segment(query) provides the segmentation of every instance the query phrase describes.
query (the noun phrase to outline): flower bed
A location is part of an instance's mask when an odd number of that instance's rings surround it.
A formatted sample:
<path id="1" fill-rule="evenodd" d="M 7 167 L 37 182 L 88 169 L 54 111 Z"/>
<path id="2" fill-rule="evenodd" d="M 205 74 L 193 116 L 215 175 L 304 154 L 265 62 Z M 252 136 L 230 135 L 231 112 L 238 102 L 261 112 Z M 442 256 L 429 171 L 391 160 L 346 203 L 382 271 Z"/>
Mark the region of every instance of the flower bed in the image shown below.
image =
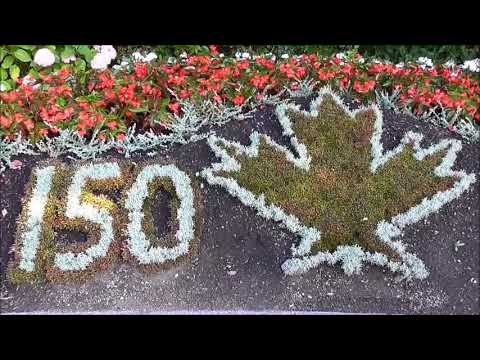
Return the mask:
<path id="1" fill-rule="evenodd" d="M 399 109 L 407 110 L 418 116 L 429 115 L 441 116 L 445 126 L 474 138 L 478 137 L 478 125 L 480 121 L 480 88 L 478 80 L 458 68 L 454 70 L 445 65 L 421 64 L 409 63 L 402 66 L 376 62 L 368 63 L 357 53 L 337 57 L 323 58 L 306 54 L 291 58 L 277 59 L 266 56 L 236 59 L 223 57 L 212 47 L 211 55 L 207 56 L 188 56 L 179 58 L 176 63 L 156 62 L 154 58 L 137 58 L 132 64 L 124 63 L 112 69 L 87 71 L 84 80 L 73 74 L 72 67 L 66 63 L 61 70 L 49 75 L 39 74 L 38 79 L 28 77 L 16 80 L 19 85 L 17 89 L 0 94 L 0 137 L 4 142 L 15 140 L 18 135 L 36 142 L 43 139 L 57 137 L 62 130 L 73 130 L 81 137 L 90 138 L 94 135 L 104 142 L 112 140 L 123 141 L 127 135 L 127 130 L 135 124 L 138 132 L 152 131 L 157 134 L 167 132 L 172 123 L 185 114 L 185 103 L 198 104 L 208 101 L 217 106 L 246 109 L 255 107 L 266 97 L 289 91 L 315 90 L 327 84 L 349 93 L 354 97 L 364 101 L 374 100 L 377 93 L 388 93 Z"/>
<path id="2" fill-rule="evenodd" d="M 276 116 L 282 135 L 289 139 L 290 146 L 281 145 L 264 132 L 249 131 L 251 143 L 247 145 L 211 134 L 206 141 L 212 152 L 221 161 L 203 166 L 196 174 L 212 186 L 220 186 L 246 206 L 254 208 L 260 216 L 281 223 L 300 240 L 291 246 L 291 256 L 281 265 L 285 274 L 304 273 L 324 263 L 332 265 L 340 263 L 347 274 L 359 273 L 364 262 L 384 266 L 408 279 L 425 279 L 429 272 L 421 259 L 400 240 L 404 229 L 430 216 L 471 189 L 476 180 L 476 173 L 457 168 L 457 155 L 463 149 L 462 141 L 448 137 L 422 147 L 423 134 L 411 131 L 402 132 L 400 141 L 391 149 L 385 151 L 382 139 L 384 128 L 382 110 L 375 104 L 351 110 L 331 87 L 319 89 L 319 96 L 311 101 L 309 111 L 301 110 L 299 105 L 281 104 L 276 107 Z M 84 279 L 99 270 L 106 270 L 121 257 L 148 270 L 162 268 L 190 256 L 196 247 L 202 221 L 202 202 L 195 184 L 190 178 L 189 171 L 177 167 L 178 160 L 165 164 L 168 155 L 159 161 L 139 162 L 120 160 L 78 162 L 68 165 L 57 161 L 41 164 L 32 172 L 19 221 L 13 251 L 15 255 L 8 275 L 13 282 L 48 280 Z M 171 221 L 176 227 L 157 237 L 152 224 L 159 214 L 151 208 L 157 189 L 166 190 L 171 196 Z M 66 231 L 86 234 L 86 242 L 64 245 L 59 234 Z M 189 150 L 188 159 L 195 158 L 196 151 Z"/>
<path id="3" fill-rule="evenodd" d="M 398 272 L 405 278 L 425 279 L 429 273 L 421 259 L 406 250 L 406 245 L 397 239 L 406 227 L 426 218 L 470 189 L 476 180 L 475 174 L 452 169 L 462 145 L 461 140 L 445 139 L 427 148 L 421 146 L 423 134 L 408 131 L 395 148 L 385 151 L 382 144 L 383 122 L 382 113 L 376 105 L 360 108 L 352 112 L 330 88 L 322 88 L 318 97 L 310 103 L 310 111 L 301 111 L 299 106 L 277 106 L 277 116 L 285 136 L 289 137 L 292 150 L 277 143 L 264 133 L 252 132 L 248 146 L 212 134 L 207 143 L 220 161 L 203 170 L 200 174 L 211 185 L 223 187 L 231 196 L 237 197 L 244 205 L 254 208 L 260 216 L 280 223 L 302 240 L 291 248 L 292 256 L 281 267 L 286 274 L 299 274 L 325 263 L 332 265 L 340 262 L 346 274 L 359 273 L 364 262 L 387 267 L 394 272 Z"/>

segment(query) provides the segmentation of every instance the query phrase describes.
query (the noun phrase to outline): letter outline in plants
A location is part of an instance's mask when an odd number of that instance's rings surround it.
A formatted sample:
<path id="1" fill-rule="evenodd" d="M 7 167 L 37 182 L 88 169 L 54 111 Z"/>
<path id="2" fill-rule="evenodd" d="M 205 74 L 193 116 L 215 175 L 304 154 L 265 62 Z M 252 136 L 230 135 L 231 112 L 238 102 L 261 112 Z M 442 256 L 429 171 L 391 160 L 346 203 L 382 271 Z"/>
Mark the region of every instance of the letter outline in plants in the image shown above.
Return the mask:
<path id="1" fill-rule="evenodd" d="M 195 209 L 194 202 L 194 193 L 189 176 L 173 164 L 165 165 L 151 164 L 144 167 L 138 175 L 135 181 L 126 194 L 125 206 L 128 211 L 127 242 L 129 251 L 141 265 L 158 265 L 163 264 L 168 261 L 174 261 L 178 258 L 187 254 L 195 235 L 194 230 Z M 178 229 L 175 235 L 177 245 L 172 247 L 160 246 L 152 246 L 151 241 L 153 234 L 147 235 L 144 230 L 142 224 L 145 217 L 144 210 L 145 199 L 149 196 L 149 185 L 162 178 L 169 179 L 173 184 L 175 193 L 179 203 L 176 213 L 176 217 L 178 221 Z M 156 186 L 162 186 L 161 182 Z"/>
<path id="2" fill-rule="evenodd" d="M 67 194 L 67 201 L 65 214 L 68 219 L 74 219 L 79 218 L 91 222 L 100 226 L 100 237 L 97 243 L 91 246 L 86 250 L 79 253 L 68 252 L 55 255 L 55 266 L 62 271 L 83 271 L 96 259 L 101 258 L 106 256 L 111 243 L 114 239 L 113 219 L 109 210 L 98 206 L 88 202 L 82 201 L 82 196 L 83 188 L 89 179 L 98 181 L 119 178 L 121 175 L 121 170 L 118 164 L 114 162 L 108 163 L 83 165 L 75 172 Z M 91 195 L 92 202 L 99 199 Z"/>
<path id="3" fill-rule="evenodd" d="M 275 110 L 284 135 L 289 137 L 291 147 L 283 147 L 264 134 L 252 132 L 248 146 L 213 135 L 208 138 L 208 144 L 220 161 L 202 170 L 201 175 L 209 184 L 223 187 L 246 206 L 255 208 L 261 216 L 281 223 L 301 240 L 291 247 L 292 256 L 281 265 L 285 274 L 301 274 L 323 263 L 331 264 L 340 263 L 346 274 L 360 273 L 364 262 L 386 267 L 406 278 L 425 279 L 429 273 L 423 261 L 416 255 L 406 250 L 406 245 L 397 239 L 404 228 L 425 218 L 462 194 L 476 181 L 475 175 L 453 170 L 457 155 L 462 147 L 460 140 L 444 139 L 426 148 L 420 145 L 424 135 L 408 131 L 393 150 L 384 151 L 381 139 L 383 131 L 383 115 L 376 104 L 351 111 L 329 87 L 320 89 L 318 97 L 310 103 L 310 111 L 303 111 L 297 106 L 282 103 Z"/>
<path id="4" fill-rule="evenodd" d="M 147 271 L 163 269 L 192 255 L 197 248 L 197 240 L 200 233 L 202 207 L 199 192 L 188 171 L 182 171 L 175 164 L 140 163 L 124 161 L 78 162 L 71 166 L 55 160 L 49 167 L 41 163 L 32 172 L 23 203 L 13 246 L 14 259 L 9 264 L 8 276 L 13 283 L 34 282 L 45 280 L 54 282 L 87 279 L 99 271 L 110 269 L 114 263 L 121 259 L 132 262 Z M 164 190 L 170 195 L 168 201 L 171 214 L 166 234 L 159 237 L 155 236 L 154 217 L 151 209 L 157 190 Z"/>

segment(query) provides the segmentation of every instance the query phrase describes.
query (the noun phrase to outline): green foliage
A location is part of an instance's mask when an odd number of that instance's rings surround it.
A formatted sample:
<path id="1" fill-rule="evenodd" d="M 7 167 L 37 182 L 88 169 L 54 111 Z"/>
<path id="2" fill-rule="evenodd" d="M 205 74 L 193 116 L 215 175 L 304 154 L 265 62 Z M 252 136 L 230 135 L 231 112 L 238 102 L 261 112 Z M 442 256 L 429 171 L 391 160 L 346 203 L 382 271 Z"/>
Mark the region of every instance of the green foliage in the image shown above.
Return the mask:
<path id="1" fill-rule="evenodd" d="M 373 111 L 369 110 L 358 113 L 355 118 L 351 118 L 331 97 L 325 99 L 318 111 L 318 117 L 313 119 L 293 111 L 288 115 L 292 121 L 292 128 L 299 141 L 305 145 L 311 157 L 311 166 L 308 172 L 298 169 L 278 151 L 262 139 L 257 157 L 237 156 L 237 160 L 242 164 L 240 170 L 234 173 L 219 173 L 220 176 L 230 176 L 238 182 L 240 186 L 256 194 L 263 194 L 268 204 L 273 204 L 296 216 L 308 226 L 322 230 L 322 241 L 314 246 L 317 251 L 333 251 L 340 245 L 358 245 L 372 252 L 381 252 L 388 256 L 396 257 L 387 246 L 376 238 L 375 231 L 377 223 L 384 219 L 388 221 L 393 217 L 408 210 L 423 199 L 452 186 L 454 180 L 437 177 L 432 171 L 440 162 L 442 155 L 433 155 L 422 161 L 415 160 L 413 148 L 409 147 L 397 157 L 389 161 L 381 170 L 374 174 L 370 171 L 371 151 L 371 140 L 375 119 Z"/>
<path id="2" fill-rule="evenodd" d="M 54 45 L 0 45 L 0 82 L 4 90 L 7 91 L 15 88 L 17 79 L 28 74 L 38 80 L 40 70 L 47 74 L 53 71 L 59 70 L 67 66 L 72 66 L 75 74 L 80 75 L 86 71 L 87 65 L 92 59 L 95 54 L 93 47 L 88 45 L 62 45 L 58 46 Z M 56 59 L 54 64 L 47 68 L 41 68 L 33 62 L 36 51 L 45 47 L 54 53 Z M 76 60 L 69 65 L 63 62 L 74 55 Z"/>
<path id="3" fill-rule="evenodd" d="M 315 53 L 322 56 L 330 56 L 335 53 L 344 52 L 351 50 L 356 50 L 363 56 L 367 58 L 375 58 L 381 60 L 388 60 L 395 63 L 407 61 L 413 61 L 421 57 L 426 57 L 430 58 L 436 63 L 445 62 L 451 59 L 460 62 L 479 57 L 480 51 L 480 45 L 376 45 L 254 45 L 250 46 L 242 45 L 228 45 L 222 46 L 218 49 L 226 55 L 234 56 L 235 52 L 240 51 L 246 51 L 252 53 L 272 53 L 279 56 L 285 53 L 290 54 Z"/>
<path id="4" fill-rule="evenodd" d="M 209 49 L 208 46 L 196 45 L 130 45 L 128 46 L 119 46 L 117 49 L 120 58 L 125 56 L 129 56 L 133 53 L 137 51 L 142 53 L 146 53 L 153 52 L 157 55 L 160 61 L 166 60 L 170 57 L 177 57 L 185 51 L 188 55 L 205 55 L 209 53 Z"/>

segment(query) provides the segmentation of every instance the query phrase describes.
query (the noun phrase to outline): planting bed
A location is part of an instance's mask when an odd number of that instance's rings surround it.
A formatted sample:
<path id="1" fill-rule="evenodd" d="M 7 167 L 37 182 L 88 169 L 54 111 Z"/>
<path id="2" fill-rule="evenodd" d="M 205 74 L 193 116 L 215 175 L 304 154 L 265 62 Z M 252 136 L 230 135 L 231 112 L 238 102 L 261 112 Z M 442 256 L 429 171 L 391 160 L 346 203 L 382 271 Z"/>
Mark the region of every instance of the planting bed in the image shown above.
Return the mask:
<path id="1" fill-rule="evenodd" d="M 59 276 L 48 269 L 52 261 L 51 255 L 44 256 L 45 266 L 34 280 L 14 275 L 20 250 L 17 226 L 27 208 L 21 204 L 28 191 L 33 170 L 47 165 L 45 156 L 18 156 L 23 163 L 22 169 L 9 169 L 0 175 L 1 196 L 0 208 L 8 211 L 1 219 L 1 261 L 2 299 L 0 303 L 2 313 L 43 312 L 132 312 L 136 313 L 222 311 L 291 312 L 298 311 L 368 313 L 479 313 L 480 192 L 478 178 L 480 174 L 479 144 L 468 143 L 450 131 L 383 109 L 383 125 L 380 140 L 384 153 L 396 148 L 409 131 L 424 135 L 417 150 L 414 146 L 406 165 L 402 163 L 403 156 L 386 161 L 395 180 L 390 190 L 397 195 L 411 188 L 397 200 L 388 197 L 389 192 L 367 203 L 357 202 L 376 219 L 372 225 L 367 219 L 366 237 L 351 241 L 352 236 L 323 228 L 337 229 L 330 221 L 313 218 L 293 201 L 293 195 L 298 196 L 301 204 L 315 203 L 313 211 L 326 206 L 323 216 L 329 216 L 328 207 L 348 208 L 348 201 L 317 200 L 310 187 L 321 181 L 328 183 L 330 173 L 318 170 L 318 179 L 303 178 L 299 182 L 293 165 L 286 162 L 286 152 L 281 152 L 262 165 L 265 153 L 247 159 L 236 155 L 244 169 L 222 174 L 233 179 L 256 195 L 258 191 L 265 193 L 266 203 L 277 205 L 288 214 L 297 216 L 301 223 L 318 229 L 330 241 L 324 246 L 317 240 L 305 253 L 295 233 L 278 214 L 277 222 L 261 215 L 239 195 L 230 196 L 228 186 L 213 182 L 207 171 L 222 159 L 214 154 L 213 138 L 160 150 L 153 157 L 138 151 L 129 160 L 112 150 L 95 163 L 119 163 L 127 185 L 92 188 L 92 203 L 100 207 L 114 205 L 115 242 L 119 250 L 107 267 L 99 266 L 94 273 L 76 278 Z M 139 173 L 148 164 L 173 164 L 190 178 L 195 201 L 195 241 L 191 241 L 185 261 L 172 263 L 167 266 L 140 266 L 134 251 L 129 251 L 127 234 L 119 230 L 129 222 L 124 199 Z M 403 234 L 397 237 L 425 268 L 395 266 L 387 261 L 406 264 L 410 258 L 375 239 L 374 226 L 382 217 L 376 211 L 383 205 L 392 216 L 406 212 L 424 198 L 455 187 L 455 183 L 469 174 L 471 180 L 455 197 L 441 204 L 438 210 L 402 227 Z M 280 110 L 268 105 L 246 120 L 230 122 L 216 129 L 216 138 L 249 146 L 253 131 L 267 135 L 277 148 L 287 149 L 301 166 L 301 148 L 293 141 Z M 161 240 L 151 246 L 176 246 L 167 235 L 177 230 L 175 191 L 159 183 L 164 191 L 149 194 L 150 213 L 142 225 L 151 238 L 158 236 Z M 338 144 L 358 150 L 358 158 L 368 155 L 376 114 L 374 110 L 367 118 L 357 140 L 347 133 L 353 129 L 337 128 Z M 89 241 L 75 225 L 74 232 L 59 231 L 54 241 L 64 247 L 83 249 Z M 323 156 L 318 127 L 305 130 L 304 136 L 312 135 L 313 142 L 305 141 L 307 152 L 315 155 L 309 169 L 323 169 L 315 162 Z M 459 144 L 450 170 L 458 175 L 435 176 L 434 169 L 444 160 L 453 144 Z M 359 234 L 355 227 L 364 219 L 342 218 L 344 212 L 336 210 L 334 220 L 340 222 L 338 227 Z M 56 161 L 67 174 L 90 162 L 78 162 L 65 157 Z M 361 161 L 353 159 L 341 167 L 356 181 L 356 171 L 370 172 L 361 168 Z M 319 253 L 334 253 L 342 246 L 350 246 L 355 258 L 340 254 L 317 262 Z M 292 187 L 298 183 L 311 185 L 302 192 L 294 187 L 291 194 L 273 193 L 283 182 Z M 436 144 L 446 144 L 444 148 L 420 161 L 413 155 Z M 306 271 L 289 271 L 291 267 L 283 265 L 289 259 L 296 259 L 308 265 Z M 351 195 L 368 194 L 369 185 L 351 186 Z M 301 109 L 309 111 L 312 98 L 296 101 Z M 343 114 L 333 121 L 356 122 L 357 117 Z M 326 96 L 323 103 L 343 110 L 333 97 Z M 301 144 L 305 138 L 292 120 L 294 134 Z M 331 190 L 348 199 L 349 194 L 332 184 Z M 319 108 L 319 122 L 324 120 L 328 109 Z M 67 191 L 71 182 L 67 181 L 58 188 Z M 99 194 L 104 194 L 106 203 L 98 203 Z M 353 110 L 359 106 L 350 103 L 346 110 Z M 345 181 L 348 174 L 342 172 L 339 181 Z M 355 253 L 358 244 L 366 253 Z M 332 152 L 331 141 L 323 151 Z M 162 198 L 170 206 L 158 205 Z M 312 265 L 309 255 L 318 256 Z M 368 252 L 386 255 L 370 257 Z"/>

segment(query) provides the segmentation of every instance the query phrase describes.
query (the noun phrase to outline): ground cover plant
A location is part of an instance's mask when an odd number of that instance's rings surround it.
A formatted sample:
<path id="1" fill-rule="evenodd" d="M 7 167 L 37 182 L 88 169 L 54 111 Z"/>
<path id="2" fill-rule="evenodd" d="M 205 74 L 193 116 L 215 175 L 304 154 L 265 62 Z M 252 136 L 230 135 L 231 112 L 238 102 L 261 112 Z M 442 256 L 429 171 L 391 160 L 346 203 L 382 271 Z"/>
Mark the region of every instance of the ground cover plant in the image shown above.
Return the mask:
<path id="1" fill-rule="evenodd" d="M 14 255 L 8 275 L 12 283 L 47 281 L 58 282 L 89 279 L 98 271 L 110 269 L 121 258 L 148 271 L 163 269 L 180 260 L 184 260 L 195 252 L 202 221 L 199 193 L 187 174 L 172 164 L 152 164 L 145 162 L 141 164 L 113 161 L 76 163 L 73 167 L 57 161 L 49 164 L 39 164 L 32 173 L 18 222 L 17 235 L 13 248 Z M 151 212 L 155 197 L 160 190 L 170 194 L 170 225 L 165 233 L 158 237 Z M 74 232 L 77 241 L 67 241 Z"/>
<path id="2" fill-rule="evenodd" d="M 460 141 L 446 139 L 427 148 L 419 146 L 423 136 L 413 132 L 406 133 L 398 147 L 384 152 L 381 140 L 383 123 L 381 111 L 375 106 L 350 111 L 330 88 L 322 88 L 318 98 L 312 101 L 309 112 L 301 111 L 297 106 L 277 106 L 277 115 L 285 136 L 290 138 L 291 149 L 278 144 L 268 136 L 253 132 L 248 146 L 212 135 L 208 141 L 212 150 L 221 161 L 202 171 L 202 175 L 209 184 L 223 187 L 245 205 L 255 208 L 261 216 L 278 221 L 301 238 L 300 244 L 292 246 L 292 257 L 281 266 L 286 274 L 303 273 L 322 263 L 334 264 L 340 261 L 346 274 L 359 273 L 364 261 L 388 267 L 394 272 L 400 272 L 403 277 L 424 279 L 429 274 L 423 262 L 415 255 L 407 252 L 404 244 L 394 239 L 400 235 L 405 227 L 427 217 L 468 190 L 476 180 L 475 174 L 452 170 L 457 154 L 463 148 Z"/>
<path id="3" fill-rule="evenodd" d="M 130 60 L 108 67 L 117 51 L 109 46 L 101 46 L 91 50 L 91 69 L 79 74 L 76 64 L 64 64 L 56 71 L 40 69 L 37 77 L 17 78 L 17 89 L 0 93 L 0 160 L 4 167 L 15 152 L 9 145 L 21 136 L 23 144 L 14 145 L 17 149 L 28 148 L 40 150 L 53 146 L 57 152 L 86 146 L 89 141 L 98 142 L 100 147 L 121 147 L 131 129 L 140 134 L 167 135 L 176 126 L 185 127 L 194 112 L 196 117 L 209 118 L 198 110 L 203 106 L 216 113 L 218 122 L 226 121 L 271 100 L 271 96 L 286 99 L 287 95 L 308 95 L 322 86 L 329 85 L 363 102 L 381 100 L 385 106 L 415 114 L 420 118 L 429 119 L 474 141 L 479 139 L 478 124 L 480 120 L 480 86 L 474 72 L 447 64 L 437 65 L 425 60 L 415 63 L 394 64 L 386 61 L 368 61 L 356 52 L 324 56 L 309 54 L 279 58 L 272 55 L 253 56 L 248 53 L 239 53 L 235 58 L 222 56 L 217 47 L 211 46 L 207 54 L 197 55 L 180 54 L 177 58 L 160 59 L 153 53 L 145 55 L 135 53 Z"/>

